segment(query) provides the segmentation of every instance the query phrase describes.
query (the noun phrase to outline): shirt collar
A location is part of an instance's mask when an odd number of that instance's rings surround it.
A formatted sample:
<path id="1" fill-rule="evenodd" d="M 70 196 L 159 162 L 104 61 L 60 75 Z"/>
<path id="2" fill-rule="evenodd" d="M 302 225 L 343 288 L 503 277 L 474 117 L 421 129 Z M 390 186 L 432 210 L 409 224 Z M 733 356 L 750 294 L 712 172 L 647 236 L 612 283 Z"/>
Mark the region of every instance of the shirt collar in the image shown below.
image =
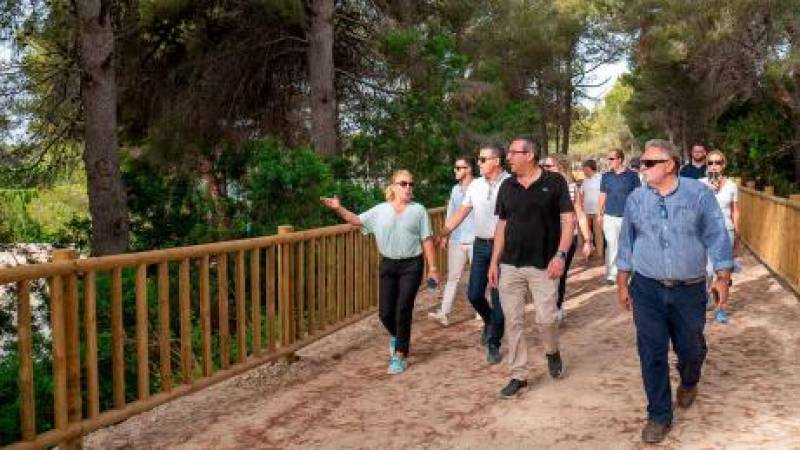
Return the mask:
<path id="1" fill-rule="evenodd" d="M 667 194 L 662 196 L 658 191 L 657 189 L 647 184 L 646 185 L 649 190 L 650 191 L 657 196 L 666 198 L 671 196 L 676 192 L 677 192 L 680 186 L 680 176 L 676 176 L 676 181 L 673 188 L 671 190 L 667 192 Z"/>

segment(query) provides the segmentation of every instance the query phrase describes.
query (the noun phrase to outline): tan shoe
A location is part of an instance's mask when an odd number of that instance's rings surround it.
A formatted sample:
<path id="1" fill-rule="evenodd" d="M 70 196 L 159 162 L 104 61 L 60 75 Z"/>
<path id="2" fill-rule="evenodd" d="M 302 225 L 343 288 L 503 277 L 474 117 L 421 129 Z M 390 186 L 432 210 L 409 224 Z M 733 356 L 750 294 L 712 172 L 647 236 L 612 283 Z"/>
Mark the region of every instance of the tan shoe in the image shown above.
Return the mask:
<path id="1" fill-rule="evenodd" d="M 665 439 L 671 428 L 671 424 L 662 424 L 649 420 L 642 431 L 642 441 L 646 443 L 660 443 Z"/>
<path id="2" fill-rule="evenodd" d="M 690 388 L 686 388 L 682 386 L 679 386 L 676 391 L 676 395 L 677 401 L 678 406 L 685 409 L 690 407 L 693 403 L 697 395 L 697 386 Z"/>

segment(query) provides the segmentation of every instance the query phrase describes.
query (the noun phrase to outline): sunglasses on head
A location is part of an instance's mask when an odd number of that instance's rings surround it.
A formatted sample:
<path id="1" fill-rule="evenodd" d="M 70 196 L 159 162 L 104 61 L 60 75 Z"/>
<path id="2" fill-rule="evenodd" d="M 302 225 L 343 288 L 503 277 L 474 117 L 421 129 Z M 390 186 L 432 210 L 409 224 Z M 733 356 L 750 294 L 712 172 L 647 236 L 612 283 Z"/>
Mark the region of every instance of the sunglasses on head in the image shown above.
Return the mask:
<path id="1" fill-rule="evenodd" d="M 707 163 L 707 165 L 712 166 L 720 166 L 724 165 L 724 161 L 720 160 L 708 160 Z"/>
<path id="2" fill-rule="evenodd" d="M 647 168 L 651 168 L 660 163 L 663 163 L 669 160 L 667 159 L 644 159 L 640 160 L 641 165 Z"/>
<path id="3" fill-rule="evenodd" d="M 397 185 L 404 188 L 407 187 L 414 187 L 414 182 L 401 181 L 394 183 Z"/>

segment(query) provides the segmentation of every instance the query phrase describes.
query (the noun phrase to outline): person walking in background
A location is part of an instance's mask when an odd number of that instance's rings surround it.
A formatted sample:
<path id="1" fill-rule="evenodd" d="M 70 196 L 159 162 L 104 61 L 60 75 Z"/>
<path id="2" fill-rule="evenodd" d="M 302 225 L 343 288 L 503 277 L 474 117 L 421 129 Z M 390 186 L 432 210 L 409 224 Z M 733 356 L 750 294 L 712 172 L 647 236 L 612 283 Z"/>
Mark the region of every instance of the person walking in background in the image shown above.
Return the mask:
<path id="1" fill-rule="evenodd" d="M 562 321 L 565 316 L 563 305 L 566 289 L 566 282 L 570 266 L 578 245 L 577 235 L 579 230 L 583 239 L 582 252 L 583 256 L 588 259 L 592 250 L 592 241 L 588 221 L 583 209 L 583 201 L 581 192 L 579 191 L 569 168 L 569 162 L 564 154 L 560 154 L 555 156 L 549 156 L 542 161 L 541 166 L 544 170 L 560 174 L 567 181 L 570 198 L 575 212 L 575 216 L 573 220 L 577 218 L 577 224 L 570 247 L 567 253 L 564 270 L 559 280 L 557 296 L 557 320 Z"/>
<path id="2" fill-rule="evenodd" d="M 648 421 L 642 431 L 642 441 L 649 443 L 661 442 L 670 430 L 673 417 L 668 355 L 670 339 L 677 354 L 680 381 L 676 397 L 679 408 L 690 408 L 697 395 L 702 366 L 707 352 L 704 336 L 706 293 L 706 260 L 710 258 L 717 277 L 714 284 L 723 305 L 727 298 L 731 271 L 733 267 L 732 253 L 723 215 L 711 190 L 696 180 L 677 176 L 680 156 L 671 142 L 660 140 L 647 141 L 641 160 L 648 187 L 635 190 L 627 200 L 619 242 L 617 287 L 619 304 L 626 310 L 632 309 L 642 376 L 648 403 Z"/>
<path id="3" fill-rule="evenodd" d="M 707 176 L 700 180 L 711 188 L 722 211 L 727 232 L 734 251 L 738 248 L 739 213 L 738 194 L 738 188 L 735 182 L 723 175 L 728 161 L 725 156 L 720 150 L 712 150 L 707 157 Z M 725 313 L 725 306 L 713 286 L 712 282 L 714 273 L 711 259 L 709 257 L 707 267 L 707 283 L 713 302 L 708 303 L 716 306 L 715 319 L 721 323 L 726 323 L 728 319 Z"/>
<path id="4" fill-rule="evenodd" d="M 491 285 L 499 287 L 507 328 L 508 361 L 511 379 L 499 394 L 504 398 L 512 398 L 526 389 L 529 370 L 524 318 L 526 297 L 529 292 L 534 300 L 537 322 L 540 327 L 549 373 L 552 378 L 561 378 L 564 374 L 564 365 L 559 348 L 556 300 L 558 280 L 564 271 L 568 251 L 573 239 L 573 206 L 565 178 L 539 167 L 539 153 L 534 143 L 528 139 L 515 139 L 508 148 L 508 163 L 514 175 L 501 186 L 497 201 L 497 214 L 499 218 L 495 232 L 495 242 L 488 276 Z"/>
<path id="5" fill-rule="evenodd" d="M 322 203 L 336 213 L 349 224 L 361 227 L 365 233 L 375 234 L 378 250 L 382 257 L 380 264 L 379 313 L 380 320 L 389 333 L 390 362 L 388 369 L 388 374 L 399 374 L 407 369 L 414 303 L 423 276 L 423 252 L 428 264 L 428 277 L 438 282 L 439 276 L 436 264 L 430 219 L 425 207 L 412 201 L 414 181 L 408 170 L 398 170 L 391 175 L 389 184 L 385 189 L 386 201 L 358 215 L 342 207 L 338 198 L 321 198 Z"/>
<path id="6" fill-rule="evenodd" d="M 680 176 L 689 178 L 698 179 L 705 177 L 707 169 L 706 161 L 707 157 L 707 151 L 704 145 L 698 143 L 693 146 L 690 153 L 691 161 L 683 166 L 680 171 Z"/>
<path id="7" fill-rule="evenodd" d="M 442 244 L 446 243 L 448 251 L 448 271 L 446 283 L 444 287 L 440 310 L 429 313 L 429 317 L 436 320 L 444 326 L 449 326 L 449 315 L 452 310 L 453 303 L 455 298 L 457 287 L 467 262 L 472 260 L 472 252 L 474 237 L 474 215 L 471 211 L 461 224 L 450 235 L 448 240 L 442 240 Z M 453 168 L 457 184 L 453 186 L 447 205 L 446 220 L 452 217 L 455 212 L 460 208 L 465 198 L 467 189 L 473 181 L 472 157 L 463 156 L 456 160 Z"/>
<path id="8" fill-rule="evenodd" d="M 602 174 L 600 193 L 598 201 L 598 217 L 603 229 L 606 245 L 606 280 L 608 284 L 614 284 L 617 272 L 616 261 L 619 235 L 622 224 L 622 218 L 626 200 L 632 191 L 641 186 L 638 173 L 626 168 L 624 164 L 624 153 L 619 149 L 613 149 L 607 154 L 610 170 Z"/>
<path id="9" fill-rule="evenodd" d="M 502 167 L 502 149 L 494 146 L 485 146 L 480 149 L 478 161 L 482 177 L 476 179 L 470 184 L 460 209 L 448 219 L 439 234 L 437 240 L 445 239 L 449 235 L 466 219 L 470 212 L 474 210 L 475 236 L 467 296 L 473 307 L 480 315 L 484 323 L 484 327 L 481 337 L 481 343 L 486 345 L 487 361 L 491 364 L 497 364 L 501 362 L 500 348 L 504 331 L 504 317 L 499 295 L 495 285 L 490 288 L 491 305 L 486 298 L 487 279 L 494 241 L 496 224 L 498 219 L 495 210 L 498 191 L 509 175 Z"/>
<path id="10" fill-rule="evenodd" d="M 588 221 L 589 229 L 592 235 L 592 241 L 596 255 L 602 258 L 604 254 L 604 243 L 602 227 L 598 219 L 598 204 L 600 192 L 600 187 L 602 176 L 597 170 L 597 162 L 593 159 L 587 159 L 582 164 L 582 170 L 584 174 L 584 179 L 581 184 L 580 189 L 583 201 L 583 209 Z"/>

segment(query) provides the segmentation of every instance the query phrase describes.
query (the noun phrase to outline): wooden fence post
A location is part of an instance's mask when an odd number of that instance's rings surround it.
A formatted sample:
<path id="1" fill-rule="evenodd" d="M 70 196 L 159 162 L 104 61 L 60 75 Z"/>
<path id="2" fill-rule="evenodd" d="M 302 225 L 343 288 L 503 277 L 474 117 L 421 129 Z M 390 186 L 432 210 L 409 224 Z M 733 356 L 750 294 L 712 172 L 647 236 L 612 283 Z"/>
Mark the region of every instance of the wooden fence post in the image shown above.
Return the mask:
<path id="1" fill-rule="evenodd" d="M 293 244 L 280 244 L 278 250 L 278 309 L 279 313 L 277 318 L 280 324 L 281 346 L 284 347 L 291 344 L 295 341 L 294 336 L 295 329 L 294 322 L 294 279 Z M 285 235 L 294 232 L 294 227 L 291 225 L 281 225 L 277 227 L 277 235 Z M 296 361 L 296 356 L 293 352 L 285 357 L 289 361 Z"/>
<path id="2" fill-rule="evenodd" d="M 82 418 L 81 382 L 80 378 L 81 374 L 79 328 L 79 313 L 77 276 L 73 274 L 64 276 L 62 286 L 63 312 L 64 338 L 66 349 L 67 395 L 66 393 L 68 422 L 72 423 L 79 422 Z M 52 262 L 63 262 L 77 259 L 77 252 L 72 249 L 55 249 L 52 254 Z M 82 447 L 82 437 L 60 442 L 59 448 L 70 449 Z"/>

